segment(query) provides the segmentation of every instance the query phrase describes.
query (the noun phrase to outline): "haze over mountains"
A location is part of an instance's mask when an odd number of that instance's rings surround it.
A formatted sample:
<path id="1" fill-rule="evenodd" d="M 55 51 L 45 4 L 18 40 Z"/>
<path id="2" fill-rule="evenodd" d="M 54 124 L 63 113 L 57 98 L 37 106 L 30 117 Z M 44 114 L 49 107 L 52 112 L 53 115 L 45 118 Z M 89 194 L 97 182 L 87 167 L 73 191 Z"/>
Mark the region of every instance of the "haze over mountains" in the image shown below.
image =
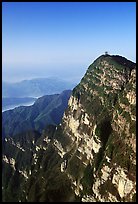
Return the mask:
<path id="1" fill-rule="evenodd" d="M 2 202 L 42 202 L 46 203 L 53 202 L 136 202 L 136 62 L 136 2 L 36 2 L 12 2 L 2 1 L 2 8 L 2 132 L 1 136 L 2 144 Z"/>
<path id="2" fill-rule="evenodd" d="M 69 202 L 73 201 L 78 202 L 136 202 L 136 64 L 121 56 L 107 55 L 100 55 L 88 68 L 86 73 L 79 84 L 73 90 L 68 102 L 68 106 L 64 113 L 61 124 L 57 126 L 53 125 L 48 126 L 42 133 L 35 130 L 20 133 L 13 136 L 9 135 L 3 139 L 2 144 L 3 149 L 2 172 L 2 193 L 4 202 Z M 38 109 L 44 110 L 43 97 L 38 100 L 39 104 L 37 108 L 31 109 L 31 113 L 23 108 L 5 112 L 5 124 L 9 114 L 8 129 L 10 135 L 10 123 L 11 119 L 18 115 L 19 110 L 19 117 L 27 119 L 27 115 L 31 118 L 33 113 Z M 47 116 L 40 118 L 41 122 L 45 124 Z M 15 128 L 19 124 L 14 121 Z"/>
<path id="3" fill-rule="evenodd" d="M 67 107 L 68 101 L 71 94 L 71 90 L 67 90 L 65 91 L 64 91 L 60 94 L 56 94 L 43 96 L 37 99 L 33 105 L 29 106 L 21 106 L 16 108 L 12 110 L 6 111 L 2 114 L 2 135 L 3 137 L 7 136 L 11 136 L 27 131 L 32 130 L 36 130 L 41 133 L 43 129 L 44 129 L 49 125 L 58 125 L 61 121 L 64 112 Z"/>
<path id="4" fill-rule="evenodd" d="M 3 98 L 12 97 L 20 98 L 27 97 L 39 97 L 45 95 L 60 93 L 65 90 L 71 89 L 74 88 L 75 84 L 59 79 L 55 78 L 35 78 L 37 79 L 28 80 L 24 80 L 20 82 L 14 83 L 12 83 L 2 82 L 2 96 Z"/>
<path id="5" fill-rule="evenodd" d="M 18 98 L 13 98 L 10 97 L 6 98 L 2 98 L 2 112 L 6 111 L 7 110 L 14 109 L 15 107 L 22 106 L 22 105 L 27 106 L 31 105 L 35 102 L 37 98 L 28 97 Z"/>
<path id="6" fill-rule="evenodd" d="M 75 86 L 75 84 L 69 82 L 61 79 L 53 78 L 35 78 L 37 79 L 28 80 L 24 80 L 20 82 L 14 83 L 2 82 L 2 111 L 8 110 L 23 105 L 27 105 L 25 106 L 31 105 L 35 102 L 37 98 L 45 95 L 58 94 L 65 90 L 70 90 L 74 88 Z"/>

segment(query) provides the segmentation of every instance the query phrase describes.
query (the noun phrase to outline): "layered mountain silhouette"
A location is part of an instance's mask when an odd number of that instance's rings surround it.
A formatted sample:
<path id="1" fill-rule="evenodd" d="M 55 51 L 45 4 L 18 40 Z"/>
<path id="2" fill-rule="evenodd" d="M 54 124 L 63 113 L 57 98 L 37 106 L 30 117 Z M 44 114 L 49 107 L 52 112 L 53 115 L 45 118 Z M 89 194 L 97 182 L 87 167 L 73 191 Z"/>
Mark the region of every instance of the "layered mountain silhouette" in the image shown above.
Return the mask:
<path id="1" fill-rule="evenodd" d="M 115 55 L 102 55 L 95 60 L 89 67 L 81 81 L 73 90 L 68 102 L 68 106 L 64 113 L 61 123 L 57 126 L 50 125 L 41 133 L 34 131 L 30 131 L 3 138 L 2 151 L 3 155 L 2 168 L 2 184 L 3 202 L 69 202 L 73 201 L 78 202 L 136 202 L 136 64 L 121 56 Z M 45 109 L 45 105 L 40 103 L 39 108 Z M 47 117 L 41 121 L 45 124 Z M 21 111 L 20 116 L 24 117 Z"/>
<path id="2" fill-rule="evenodd" d="M 14 109 L 3 112 L 2 117 L 2 135 L 3 137 L 7 136 L 11 136 L 30 130 L 36 130 L 40 132 L 49 125 L 58 125 L 61 121 L 64 111 L 67 108 L 68 100 L 71 94 L 71 90 L 68 90 L 64 91 L 60 94 L 48 95 L 38 98 L 34 104 L 30 106 L 21 106 Z"/>
<path id="3" fill-rule="evenodd" d="M 36 100 L 37 98 L 26 97 L 22 98 L 13 98 L 9 97 L 11 98 L 2 98 L 2 111 L 3 111 L 15 108 L 16 107 L 23 105 L 27 105 L 31 103 L 33 104 Z"/>
<path id="4" fill-rule="evenodd" d="M 35 78 L 37 79 L 27 80 L 22 80 L 24 81 L 14 83 L 2 82 L 2 97 L 5 98 L 14 98 L 33 97 L 39 97 L 45 95 L 58 94 L 65 90 L 72 90 L 70 89 L 74 88 L 75 84 L 59 79 L 55 78 Z"/>

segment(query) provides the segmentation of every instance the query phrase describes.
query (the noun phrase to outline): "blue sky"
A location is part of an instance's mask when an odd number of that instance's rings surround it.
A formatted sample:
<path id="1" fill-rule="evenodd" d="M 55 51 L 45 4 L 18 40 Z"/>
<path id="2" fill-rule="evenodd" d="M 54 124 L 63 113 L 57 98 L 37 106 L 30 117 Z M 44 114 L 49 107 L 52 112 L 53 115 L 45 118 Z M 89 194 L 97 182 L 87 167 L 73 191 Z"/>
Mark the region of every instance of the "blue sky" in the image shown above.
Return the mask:
<path id="1" fill-rule="evenodd" d="M 22 79 L 27 79 L 31 78 L 55 76 L 77 82 L 82 78 L 88 67 L 94 60 L 106 51 L 110 54 L 118 54 L 136 62 L 136 2 L 56 2 L 7 2 L 2 2 L 2 68 L 3 80 L 10 81 L 18 81 Z"/>

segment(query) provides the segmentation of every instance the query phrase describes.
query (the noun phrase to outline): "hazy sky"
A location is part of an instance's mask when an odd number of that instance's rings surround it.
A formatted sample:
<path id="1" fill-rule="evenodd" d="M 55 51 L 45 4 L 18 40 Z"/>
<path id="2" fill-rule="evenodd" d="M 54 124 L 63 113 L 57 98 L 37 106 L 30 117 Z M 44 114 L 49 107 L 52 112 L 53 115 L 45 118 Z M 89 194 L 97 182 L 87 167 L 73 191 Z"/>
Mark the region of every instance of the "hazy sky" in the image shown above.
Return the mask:
<path id="1" fill-rule="evenodd" d="M 56 76 L 77 82 L 82 78 L 88 67 L 94 60 L 106 51 L 110 54 L 118 54 L 136 62 L 136 2 L 75 2 L 56 2 L 25 2 L 2 2 L 2 68 L 3 80 L 10 81 L 18 81 L 22 79 L 26 79 L 40 77 Z"/>

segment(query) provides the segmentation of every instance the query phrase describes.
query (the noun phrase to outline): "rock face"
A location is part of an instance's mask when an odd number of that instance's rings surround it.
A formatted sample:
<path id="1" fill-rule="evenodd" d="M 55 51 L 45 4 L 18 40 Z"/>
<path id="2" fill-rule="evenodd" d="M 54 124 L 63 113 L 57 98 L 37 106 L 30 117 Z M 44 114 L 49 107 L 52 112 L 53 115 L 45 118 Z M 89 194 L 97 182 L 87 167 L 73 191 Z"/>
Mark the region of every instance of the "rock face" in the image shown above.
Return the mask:
<path id="1" fill-rule="evenodd" d="M 20 174 L 24 175 L 21 184 L 23 191 L 16 191 L 16 201 L 46 201 L 50 202 L 57 201 L 108 202 L 131 202 L 135 201 L 136 195 L 136 91 L 136 64 L 120 56 L 102 55 L 90 65 L 85 75 L 78 86 L 74 89 L 68 103 L 68 108 L 65 112 L 61 124 L 57 127 L 52 127 L 42 134 L 33 145 L 34 150 L 32 150 L 33 158 L 30 163 L 31 167 L 27 169 L 21 165 L 22 169 L 22 173 L 20 173 L 16 161 L 17 154 L 13 155 L 7 153 L 8 141 L 4 141 L 3 160 L 3 168 L 5 173 L 5 165 L 9 165 L 12 170 L 12 178 L 17 170 Z M 3 189 L 4 201 L 15 200 L 9 186 L 8 178 L 3 183 Z M 9 192 L 11 196 L 9 200 L 6 196 Z M 21 145 L 18 151 L 22 152 Z M 17 137 L 12 139 L 16 141 Z"/>

